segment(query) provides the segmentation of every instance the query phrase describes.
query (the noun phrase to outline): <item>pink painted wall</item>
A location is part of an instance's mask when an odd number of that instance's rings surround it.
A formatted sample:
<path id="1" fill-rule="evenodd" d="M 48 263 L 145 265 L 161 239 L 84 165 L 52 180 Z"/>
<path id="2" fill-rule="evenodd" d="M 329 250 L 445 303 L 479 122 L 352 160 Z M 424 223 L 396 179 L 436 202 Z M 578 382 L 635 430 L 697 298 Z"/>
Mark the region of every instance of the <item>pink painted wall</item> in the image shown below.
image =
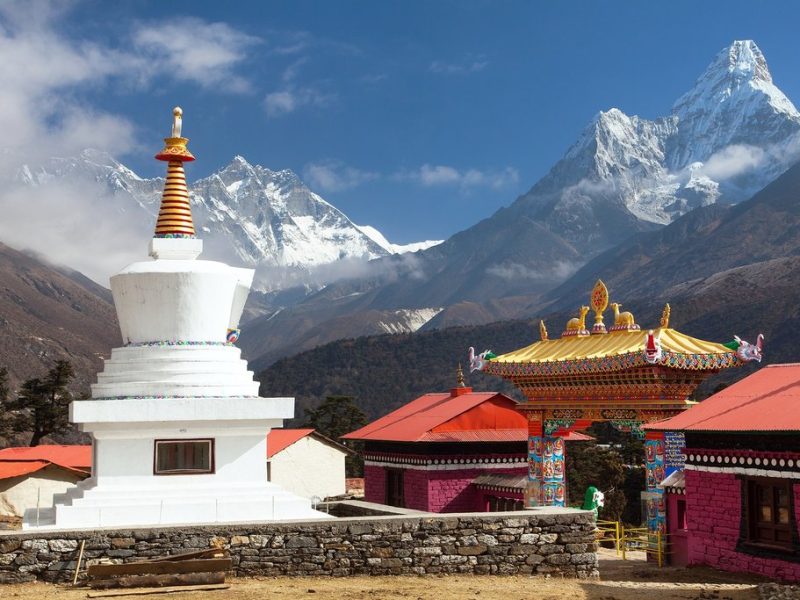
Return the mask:
<path id="1" fill-rule="evenodd" d="M 365 501 L 374 503 L 385 504 L 386 500 L 385 496 L 386 490 L 386 475 L 383 467 L 365 465 L 364 468 Z"/>
<path id="2" fill-rule="evenodd" d="M 433 471 L 428 470 L 404 469 L 404 495 L 406 508 L 431 512 L 482 512 L 486 510 L 484 494 L 471 485 L 476 476 L 486 473 L 497 474 L 503 473 L 520 474 L 527 474 L 527 468 L 516 468 L 484 470 L 480 469 L 468 469 Z M 382 467 L 364 465 L 365 489 L 365 501 L 386 504 L 386 469 Z"/>
<path id="3" fill-rule="evenodd" d="M 757 573 L 773 579 L 791 581 L 800 581 L 800 563 L 760 557 L 736 551 L 740 530 L 742 501 L 741 496 L 741 483 L 734 474 L 705 472 L 687 469 L 685 473 L 686 477 L 687 517 L 689 544 L 689 564 L 704 564 L 724 570 Z M 800 485 L 793 485 L 796 519 L 800 524 Z"/>

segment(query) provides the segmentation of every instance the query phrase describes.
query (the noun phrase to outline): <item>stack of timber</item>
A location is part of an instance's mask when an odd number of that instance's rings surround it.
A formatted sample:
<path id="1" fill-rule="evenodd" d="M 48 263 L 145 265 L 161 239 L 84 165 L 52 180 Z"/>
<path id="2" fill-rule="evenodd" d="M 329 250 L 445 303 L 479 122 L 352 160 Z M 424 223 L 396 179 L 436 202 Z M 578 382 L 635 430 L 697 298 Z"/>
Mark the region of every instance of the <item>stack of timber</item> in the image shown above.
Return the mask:
<path id="1" fill-rule="evenodd" d="M 90 598 L 111 596 L 170 592 L 175 591 L 226 589 L 231 586 L 225 584 L 226 571 L 230 570 L 232 563 L 230 556 L 226 551 L 215 548 L 173 555 L 146 560 L 122 564 L 97 564 L 89 566 L 87 570 L 89 587 L 95 590 L 109 590 L 87 594 Z"/>

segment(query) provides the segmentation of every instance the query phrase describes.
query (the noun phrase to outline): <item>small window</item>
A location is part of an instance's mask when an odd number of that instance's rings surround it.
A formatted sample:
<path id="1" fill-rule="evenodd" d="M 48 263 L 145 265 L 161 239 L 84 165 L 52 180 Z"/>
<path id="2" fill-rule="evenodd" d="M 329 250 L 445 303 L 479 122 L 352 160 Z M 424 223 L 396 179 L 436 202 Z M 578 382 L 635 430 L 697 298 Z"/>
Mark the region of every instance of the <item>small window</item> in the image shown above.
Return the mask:
<path id="1" fill-rule="evenodd" d="M 193 440 L 155 440 L 154 475 L 201 474 L 214 473 L 214 439 L 195 439 Z"/>
<path id="2" fill-rule="evenodd" d="M 792 492 L 790 480 L 748 479 L 746 504 L 747 512 L 747 526 L 748 542 L 756 544 L 788 549 L 792 549 L 792 535 L 794 524 L 792 505 L 790 497 Z"/>

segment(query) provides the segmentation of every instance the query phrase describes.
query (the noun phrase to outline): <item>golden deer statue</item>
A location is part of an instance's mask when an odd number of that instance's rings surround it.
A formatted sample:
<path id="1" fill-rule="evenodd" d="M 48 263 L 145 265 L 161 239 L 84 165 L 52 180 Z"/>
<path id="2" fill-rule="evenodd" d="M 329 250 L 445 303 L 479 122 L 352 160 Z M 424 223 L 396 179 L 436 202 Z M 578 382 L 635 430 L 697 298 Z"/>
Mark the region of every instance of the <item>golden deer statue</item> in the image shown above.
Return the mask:
<path id="1" fill-rule="evenodd" d="M 626 311 L 624 312 L 619 312 L 619 310 L 623 305 L 619 303 L 611 303 L 610 305 L 614 312 L 614 326 L 620 326 L 631 327 L 635 325 L 634 317 L 631 312 Z"/>
<path id="2" fill-rule="evenodd" d="M 566 331 L 582 331 L 586 330 L 585 321 L 586 316 L 589 311 L 589 306 L 581 306 L 579 309 L 579 317 L 574 317 L 570 319 L 567 323 L 566 327 Z"/>

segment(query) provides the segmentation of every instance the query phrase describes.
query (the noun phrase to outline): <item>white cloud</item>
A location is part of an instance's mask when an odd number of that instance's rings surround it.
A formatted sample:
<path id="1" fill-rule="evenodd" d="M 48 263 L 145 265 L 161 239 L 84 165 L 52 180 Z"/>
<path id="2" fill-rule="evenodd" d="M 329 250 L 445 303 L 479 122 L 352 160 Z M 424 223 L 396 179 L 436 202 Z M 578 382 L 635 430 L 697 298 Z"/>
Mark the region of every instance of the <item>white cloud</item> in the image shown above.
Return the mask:
<path id="1" fill-rule="evenodd" d="M 351 189 L 379 178 L 378 173 L 360 170 L 335 160 L 326 160 L 307 164 L 304 169 L 304 178 L 311 189 L 326 192 L 333 192 Z"/>
<path id="2" fill-rule="evenodd" d="M 118 87 L 149 86 L 155 77 L 170 76 L 226 91 L 242 91 L 248 86 L 234 71 L 246 57 L 246 49 L 257 40 L 227 26 L 194 19 L 173 21 L 155 26 L 140 23 L 116 46 L 67 37 L 59 25 L 71 3 L 27 2 L 3 2 L 0 9 L 0 153 L 0 240 L 18 249 L 33 250 L 52 261 L 78 269 L 104 285 L 110 273 L 144 253 L 149 231 L 143 231 L 137 219 L 127 219 L 119 204 L 90 175 L 87 180 L 59 179 L 58 184 L 44 183 L 33 188 L 15 182 L 15 176 L 24 164 L 34 172 L 52 156 L 73 156 L 90 147 L 119 156 L 137 147 L 135 127 L 127 118 L 98 108 L 93 99 L 99 89 L 113 84 Z"/>
<path id="3" fill-rule="evenodd" d="M 461 75 L 479 72 L 484 70 L 489 64 L 488 60 L 483 56 L 479 56 L 475 58 L 468 58 L 461 62 L 456 63 L 437 60 L 432 62 L 429 66 L 429 71 L 433 73 L 451 75 Z"/>
<path id="4" fill-rule="evenodd" d="M 716 181 L 723 181 L 755 169 L 763 164 L 768 154 L 764 149 L 749 145 L 736 144 L 728 146 L 712 155 L 697 173 L 706 176 Z"/>
<path id="5" fill-rule="evenodd" d="M 194 17 L 186 17 L 172 20 L 166 23 L 139 25 L 133 33 L 133 41 L 137 54 L 143 58 L 142 67 L 146 74 L 167 74 L 178 79 L 191 81 L 202 86 L 233 92 L 242 92 L 250 90 L 250 84 L 245 78 L 236 73 L 235 69 L 244 61 L 250 48 L 259 43 L 260 39 L 237 30 L 224 23 L 210 23 Z"/>
<path id="6" fill-rule="evenodd" d="M 508 167 L 498 170 L 484 170 L 474 169 L 460 170 L 452 166 L 424 164 L 417 169 L 410 171 L 401 171 L 393 177 L 398 180 L 407 180 L 414 181 L 426 187 L 430 187 L 451 185 L 458 186 L 465 189 L 483 187 L 498 189 L 504 188 L 518 183 L 519 179 L 518 171 L 512 167 Z"/>
<path id="7" fill-rule="evenodd" d="M 283 87 L 266 95 L 263 104 L 268 116 L 274 118 L 283 116 L 305 107 L 315 107 L 319 108 L 328 106 L 336 100 L 336 94 L 322 91 L 314 85 L 298 85 L 296 82 L 299 77 L 300 69 L 309 61 L 308 57 L 303 57 L 290 64 L 284 71 L 281 78 L 284 83 Z"/>
<path id="8" fill-rule="evenodd" d="M 264 100 L 264 107 L 269 117 L 280 117 L 291 113 L 298 109 L 305 107 L 317 107 L 319 108 L 328 106 L 334 102 L 336 98 L 336 94 L 323 92 L 313 87 L 299 87 L 289 86 L 289 87 L 267 94 Z"/>

